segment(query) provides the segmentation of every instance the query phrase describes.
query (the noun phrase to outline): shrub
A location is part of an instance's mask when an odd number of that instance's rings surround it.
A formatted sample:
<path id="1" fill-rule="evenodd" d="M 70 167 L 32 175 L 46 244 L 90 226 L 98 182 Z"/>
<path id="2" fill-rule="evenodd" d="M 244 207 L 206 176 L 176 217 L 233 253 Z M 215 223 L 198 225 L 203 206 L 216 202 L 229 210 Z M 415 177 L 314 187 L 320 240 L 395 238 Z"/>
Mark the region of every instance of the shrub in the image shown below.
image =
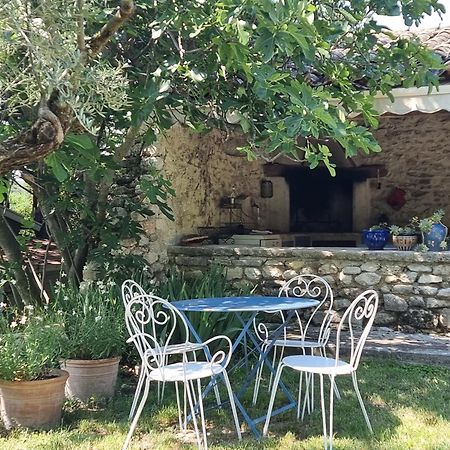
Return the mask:
<path id="1" fill-rule="evenodd" d="M 121 355 L 125 346 L 125 337 L 124 308 L 117 287 L 112 283 L 108 285 L 99 281 L 90 284 L 81 290 L 69 285 L 58 284 L 53 300 L 53 310 L 56 316 L 60 317 L 64 327 L 65 335 L 65 345 L 62 356 L 69 359 L 102 359 Z"/>
<path id="2" fill-rule="evenodd" d="M 58 367 L 58 361 L 61 355 L 61 349 L 64 342 L 64 330 L 62 324 L 43 314 L 33 314 L 33 309 L 29 307 L 19 314 L 13 311 L 7 311 L 3 304 L 0 320 L 0 379 L 11 381 L 29 381 L 46 378 L 52 368 Z"/>

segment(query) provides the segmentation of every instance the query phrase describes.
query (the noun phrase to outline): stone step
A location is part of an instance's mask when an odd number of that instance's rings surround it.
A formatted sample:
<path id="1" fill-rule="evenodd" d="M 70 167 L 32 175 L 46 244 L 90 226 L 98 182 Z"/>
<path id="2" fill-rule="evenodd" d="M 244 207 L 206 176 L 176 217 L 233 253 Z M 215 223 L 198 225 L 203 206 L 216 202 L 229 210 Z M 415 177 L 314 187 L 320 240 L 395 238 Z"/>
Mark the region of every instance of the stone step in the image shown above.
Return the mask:
<path id="1" fill-rule="evenodd" d="M 388 357 L 406 363 L 433 365 L 450 368 L 450 335 L 430 334 L 424 334 L 420 333 L 408 334 L 395 331 L 387 328 L 381 327 L 382 328 L 372 329 L 367 339 L 363 354 L 363 359 L 365 356 L 382 357 Z M 343 336 L 344 340 L 341 350 L 348 354 L 350 348 L 348 340 L 348 334 L 344 332 Z M 335 335 L 333 332 L 329 341 L 330 353 L 334 354 L 335 348 Z M 294 333 L 289 333 L 288 338 L 297 338 Z"/>

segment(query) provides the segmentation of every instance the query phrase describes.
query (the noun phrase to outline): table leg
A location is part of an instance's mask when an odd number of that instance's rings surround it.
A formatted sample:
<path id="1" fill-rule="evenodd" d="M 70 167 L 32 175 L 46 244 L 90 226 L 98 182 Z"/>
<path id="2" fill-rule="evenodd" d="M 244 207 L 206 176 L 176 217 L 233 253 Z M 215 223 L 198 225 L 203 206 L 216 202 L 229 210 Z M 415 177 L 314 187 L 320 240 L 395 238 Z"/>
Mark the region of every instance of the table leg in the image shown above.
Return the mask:
<path id="1" fill-rule="evenodd" d="M 239 312 L 234 312 L 243 327 L 233 343 L 232 348 L 233 354 L 243 339 L 246 339 L 247 335 L 261 356 L 256 365 L 247 376 L 242 387 L 237 394 L 233 393 L 236 406 L 239 410 L 256 438 L 260 440 L 261 434 L 257 429 L 255 425 L 266 420 L 266 415 L 253 419 L 249 415 L 247 411 L 240 401 L 240 398 L 248 387 L 261 364 L 265 364 L 274 376 L 275 374 L 275 369 L 267 356 L 273 348 L 274 340 L 278 339 L 294 314 L 294 311 L 289 311 L 285 321 L 275 331 L 272 336 L 270 344 L 266 348 L 264 352 L 259 343 L 250 330 L 257 313 L 254 313 L 245 321 Z M 289 400 L 289 404 L 272 411 L 271 417 L 297 406 L 297 402 L 287 388 L 284 383 L 280 380 L 279 386 Z M 202 342 L 200 337 L 190 322 L 185 313 L 180 311 L 185 319 L 191 333 L 198 343 Z M 203 399 L 213 387 L 216 381 L 212 379 L 202 392 Z M 209 358 L 212 356 L 207 348 L 206 353 Z M 191 419 L 190 415 L 187 420 Z"/>
<path id="2" fill-rule="evenodd" d="M 274 343 L 281 335 L 284 329 L 294 315 L 294 311 L 289 311 L 285 321 L 275 331 L 272 335 L 270 343 L 263 352 L 260 345 L 251 332 L 247 334 L 262 357 L 260 358 L 255 366 L 247 377 L 243 385 L 235 396 L 241 397 L 246 390 L 253 379 L 260 365 L 265 364 L 274 376 L 275 374 L 275 369 L 270 361 L 268 355 L 273 347 Z M 270 416 L 274 416 L 297 406 L 297 402 L 287 388 L 284 383 L 280 380 L 279 386 L 289 400 L 289 404 L 274 410 Z M 247 420 L 247 422 L 257 438 L 261 435 L 256 429 L 255 425 L 265 420 L 266 415 L 259 417 L 259 418 Z M 244 320 L 238 315 L 239 319 L 244 326 Z"/>

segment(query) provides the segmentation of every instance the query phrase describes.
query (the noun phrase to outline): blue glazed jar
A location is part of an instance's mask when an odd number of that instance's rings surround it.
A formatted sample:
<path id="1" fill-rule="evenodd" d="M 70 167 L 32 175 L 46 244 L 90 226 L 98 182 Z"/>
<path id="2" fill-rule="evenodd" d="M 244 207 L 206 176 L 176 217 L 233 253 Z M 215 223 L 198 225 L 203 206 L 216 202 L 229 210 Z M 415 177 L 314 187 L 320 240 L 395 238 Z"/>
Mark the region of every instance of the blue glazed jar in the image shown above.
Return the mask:
<path id="1" fill-rule="evenodd" d="M 365 229 L 362 233 L 363 242 L 369 250 L 383 250 L 388 241 L 390 233 L 388 229 L 373 230 Z"/>
<path id="2" fill-rule="evenodd" d="M 423 233 L 423 243 L 427 246 L 430 251 L 442 251 L 441 243 L 447 238 L 448 228 L 440 222 L 433 224 L 430 231 L 426 233 Z"/>

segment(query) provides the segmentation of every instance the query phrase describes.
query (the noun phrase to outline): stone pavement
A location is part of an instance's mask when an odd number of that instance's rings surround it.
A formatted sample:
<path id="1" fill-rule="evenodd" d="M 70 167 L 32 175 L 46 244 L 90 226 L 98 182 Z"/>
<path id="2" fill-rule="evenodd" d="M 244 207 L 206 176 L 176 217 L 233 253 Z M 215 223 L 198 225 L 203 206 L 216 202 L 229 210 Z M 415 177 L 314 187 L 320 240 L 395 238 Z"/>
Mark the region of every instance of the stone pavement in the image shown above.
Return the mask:
<path id="1" fill-rule="evenodd" d="M 386 327 L 373 327 L 366 341 L 363 353 L 363 359 L 368 356 L 390 358 L 406 363 L 433 365 L 450 368 L 450 334 L 431 334 L 415 333 L 409 334 L 396 331 Z M 328 345 L 330 352 L 329 356 L 334 355 L 335 343 L 335 330 L 333 330 Z M 349 350 L 349 346 L 346 340 L 347 335 L 345 330 L 342 335 L 344 340 L 341 350 L 345 355 Z M 288 334 L 288 338 L 294 338 L 298 339 L 298 335 L 293 332 Z M 318 330 L 312 329 L 311 336 L 317 335 Z M 288 350 L 288 352 L 295 352 L 295 350 Z M 359 334 L 356 330 L 355 335 Z"/>
<path id="2" fill-rule="evenodd" d="M 450 368 L 450 335 L 426 334 L 418 333 L 410 334 L 394 331 L 388 328 L 381 327 L 377 329 L 372 329 L 366 342 L 363 355 L 370 356 L 384 357 L 386 356 L 403 362 L 421 364 L 430 364 Z"/>

